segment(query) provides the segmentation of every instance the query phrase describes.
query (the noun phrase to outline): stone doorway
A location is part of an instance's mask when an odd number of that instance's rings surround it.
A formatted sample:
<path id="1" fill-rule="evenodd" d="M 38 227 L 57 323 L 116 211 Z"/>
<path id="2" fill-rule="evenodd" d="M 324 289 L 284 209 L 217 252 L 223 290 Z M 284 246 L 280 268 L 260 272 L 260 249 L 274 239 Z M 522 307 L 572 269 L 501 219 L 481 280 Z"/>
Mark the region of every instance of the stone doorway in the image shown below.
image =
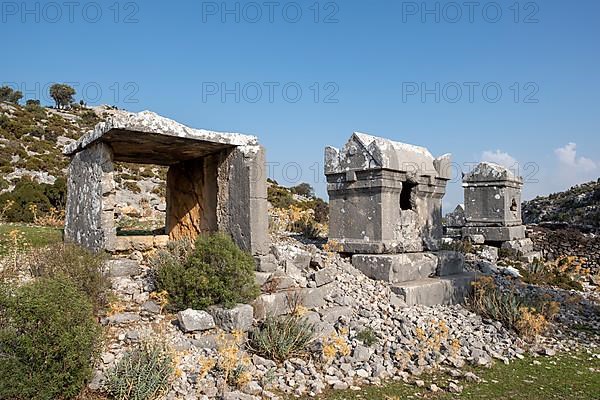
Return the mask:
<path id="1" fill-rule="evenodd" d="M 136 114 L 123 112 L 96 126 L 94 130 L 66 148 L 64 153 L 72 158 L 69 170 L 65 239 L 82 245 L 93 250 L 124 251 L 129 247 L 139 250 L 159 246 L 169 239 L 194 238 L 203 233 L 221 231 L 229 233 L 240 248 L 257 255 L 268 252 L 266 183 L 264 150 L 253 136 L 193 129 L 150 112 Z M 118 237 L 114 221 L 115 201 L 114 162 L 153 164 L 167 167 L 166 210 L 166 234 L 140 240 Z"/>

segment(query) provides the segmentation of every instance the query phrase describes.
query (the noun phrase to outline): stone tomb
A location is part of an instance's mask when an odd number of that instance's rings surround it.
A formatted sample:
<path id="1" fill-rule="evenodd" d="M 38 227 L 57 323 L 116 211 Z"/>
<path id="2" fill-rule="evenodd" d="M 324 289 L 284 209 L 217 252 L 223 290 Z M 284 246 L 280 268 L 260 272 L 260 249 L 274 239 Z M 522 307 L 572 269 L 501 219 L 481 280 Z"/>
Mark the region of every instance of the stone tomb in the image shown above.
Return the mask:
<path id="1" fill-rule="evenodd" d="M 142 250 L 166 242 L 167 237 L 117 237 L 114 219 L 115 185 L 113 178 L 113 162 L 127 162 L 168 166 L 166 204 L 166 232 L 168 239 L 195 238 L 201 233 L 220 231 L 229 233 L 241 248 L 254 254 L 268 253 L 266 181 L 264 149 L 259 145 L 256 137 L 232 133 L 223 133 L 193 129 L 148 111 L 138 113 L 118 112 L 65 149 L 64 154 L 71 157 L 68 175 L 68 193 L 66 210 L 65 239 L 95 251 L 104 249 L 113 252 L 131 247 Z"/>
<path id="2" fill-rule="evenodd" d="M 465 209 L 463 204 L 459 204 L 453 212 L 446 214 L 445 218 L 444 229 L 444 237 L 451 238 L 462 238 L 462 229 L 465 225 Z"/>
<path id="3" fill-rule="evenodd" d="M 395 283 L 395 291 L 409 304 L 426 304 L 454 303 L 461 300 L 472 277 L 463 273 L 464 259 L 460 254 L 449 252 L 438 252 L 443 232 L 442 221 L 442 200 L 451 171 L 450 154 L 434 158 L 427 149 L 361 133 L 354 133 L 341 151 L 328 146 L 325 151 L 325 173 L 327 177 L 330 206 L 330 242 L 339 252 L 352 254 L 352 264 L 371 278 Z"/>
<path id="4" fill-rule="evenodd" d="M 465 226 L 462 231 L 464 239 L 470 239 L 476 243 L 480 242 L 479 237 L 483 237 L 485 243 L 491 245 L 520 252 L 526 259 L 532 259 L 539 254 L 533 253 L 533 242 L 526 237 L 526 232 L 521 215 L 521 195 L 523 183 L 523 179 L 504 167 L 493 163 L 484 162 L 477 165 L 474 170 L 463 177 L 465 209 Z"/>

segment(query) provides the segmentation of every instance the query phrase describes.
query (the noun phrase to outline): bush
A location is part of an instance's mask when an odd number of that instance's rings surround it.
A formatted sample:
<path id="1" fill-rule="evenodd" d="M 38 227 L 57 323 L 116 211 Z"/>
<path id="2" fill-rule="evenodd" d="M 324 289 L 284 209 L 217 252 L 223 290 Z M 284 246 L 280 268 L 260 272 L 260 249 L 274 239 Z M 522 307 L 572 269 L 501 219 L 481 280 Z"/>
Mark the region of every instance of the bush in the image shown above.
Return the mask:
<path id="1" fill-rule="evenodd" d="M 249 346 L 251 350 L 259 355 L 281 362 L 293 357 L 300 357 L 305 356 L 308 352 L 308 348 L 314 338 L 314 326 L 301 317 L 294 315 L 274 317 L 269 316 L 261 325 L 250 333 L 250 339 Z"/>
<path id="2" fill-rule="evenodd" d="M 11 290 L 6 287 L 0 288 L 0 347 L 1 351 L 0 374 L 0 399 L 28 399 L 41 400 L 74 398 L 83 388 L 92 371 L 91 365 L 98 346 L 101 329 L 94 319 L 92 306 L 88 299 L 69 280 L 51 279 L 40 279 Z"/>
<path id="3" fill-rule="evenodd" d="M 166 291 L 169 295 L 170 308 L 175 311 L 189 308 L 204 309 L 212 305 L 221 304 L 227 307 L 231 307 L 238 303 L 244 303 L 252 300 L 258 296 L 259 290 L 254 277 L 255 264 L 251 255 L 244 252 L 238 248 L 229 236 L 221 233 L 211 235 L 200 236 L 195 243 L 195 249 L 189 253 L 181 249 L 178 254 L 173 254 L 173 246 L 168 254 L 163 251 L 159 253 L 152 263 L 156 269 L 156 281 L 158 291 Z"/>
<path id="4" fill-rule="evenodd" d="M 507 328 L 513 330 L 526 339 L 531 339 L 545 331 L 549 323 L 560 310 L 557 302 L 543 302 L 522 297 L 512 291 L 504 292 L 497 287 L 493 279 L 489 277 L 484 277 L 473 283 L 473 290 L 466 303 L 470 309 L 483 317 L 499 321 Z"/>
<path id="5" fill-rule="evenodd" d="M 293 197 L 291 192 L 287 189 L 279 186 L 272 185 L 268 187 L 267 196 L 268 202 L 274 207 L 283 209 L 287 208 L 296 202 Z"/>
<path id="6" fill-rule="evenodd" d="M 376 344 L 377 344 L 378 340 L 374 330 L 372 328 L 368 327 L 359 332 L 356 336 L 356 338 L 362 342 L 367 346 L 372 346 Z"/>
<path id="7" fill-rule="evenodd" d="M 107 305 L 107 293 L 110 286 L 109 279 L 103 271 L 106 256 L 102 253 L 93 253 L 79 246 L 71 244 L 58 243 L 32 252 L 30 266 L 31 273 L 34 277 L 51 278 L 61 278 L 70 280 L 75 286 L 88 296 L 96 311 Z"/>
<path id="8" fill-rule="evenodd" d="M 159 398 L 168 388 L 169 384 L 169 380 L 174 371 L 172 358 L 165 346 L 161 345 L 145 343 L 139 346 L 124 356 L 115 367 L 107 376 L 106 391 L 117 400 L 147 400 Z"/>
<path id="9" fill-rule="evenodd" d="M 573 290 L 582 291 L 583 287 L 581 283 L 571 278 L 569 274 L 571 265 L 569 263 L 569 257 L 564 257 L 555 262 L 545 263 L 537 259 L 532 263 L 527 265 L 521 269 L 523 277 L 523 281 L 530 284 L 554 286 L 566 290 Z"/>
<path id="10" fill-rule="evenodd" d="M 17 182 L 12 192 L 8 192 L 0 195 L 0 204 L 5 204 L 11 200 L 12 205 L 5 213 L 5 219 L 10 222 L 35 222 L 35 217 L 49 212 L 52 208 L 63 209 L 66 201 L 66 181 L 62 178 L 57 179 L 53 185 L 45 184 L 40 184 L 29 178 L 25 177 Z M 36 212 L 31 211 L 33 205 L 35 208 Z"/>

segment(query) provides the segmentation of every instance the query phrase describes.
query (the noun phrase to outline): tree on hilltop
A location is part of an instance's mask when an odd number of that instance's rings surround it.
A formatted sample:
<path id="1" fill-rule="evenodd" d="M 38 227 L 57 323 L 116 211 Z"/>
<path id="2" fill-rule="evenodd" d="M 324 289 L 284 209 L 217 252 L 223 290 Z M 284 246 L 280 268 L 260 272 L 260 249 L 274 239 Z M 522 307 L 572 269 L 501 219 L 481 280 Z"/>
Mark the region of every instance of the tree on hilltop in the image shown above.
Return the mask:
<path id="1" fill-rule="evenodd" d="M 69 105 L 73 102 L 73 98 L 76 92 L 75 89 L 68 85 L 64 84 L 53 84 L 50 89 L 50 95 L 54 100 L 57 108 L 59 109 L 64 108 Z"/>
<path id="2" fill-rule="evenodd" d="M 0 88 L 0 101 L 8 102 L 10 103 L 19 104 L 19 102 L 23 96 L 22 92 L 20 91 L 16 91 L 10 87 L 8 86 L 3 86 L 1 87 Z"/>

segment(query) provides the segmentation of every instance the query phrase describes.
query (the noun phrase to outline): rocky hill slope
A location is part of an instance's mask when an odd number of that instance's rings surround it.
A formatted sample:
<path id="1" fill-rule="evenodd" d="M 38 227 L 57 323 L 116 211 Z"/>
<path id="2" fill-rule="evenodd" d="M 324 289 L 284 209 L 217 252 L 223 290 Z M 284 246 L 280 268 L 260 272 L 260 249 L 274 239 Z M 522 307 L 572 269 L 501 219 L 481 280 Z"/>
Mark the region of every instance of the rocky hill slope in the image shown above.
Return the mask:
<path id="1" fill-rule="evenodd" d="M 22 181 L 31 180 L 39 184 L 53 185 L 59 180 L 64 180 L 69 162 L 68 158 L 62 155 L 62 149 L 116 111 L 111 106 L 102 106 L 89 108 L 76 106 L 66 110 L 58 110 L 33 104 L 22 106 L 12 103 L 0 102 L 0 194 L 10 192 Z M 117 202 L 120 226 L 124 228 L 141 217 L 149 220 L 148 228 L 153 229 L 155 224 L 151 220 L 163 221 L 166 168 L 152 165 L 142 165 L 123 163 L 115 163 L 115 179 L 118 190 Z"/>
<path id="2" fill-rule="evenodd" d="M 557 193 L 544 197 L 538 197 L 530 201 L 523 204 L 523 219 L 526 224 L 536 224 L 561 225 L 581 228 L 585 230 L 596 230 L 600 229 L 600 179 L 595 182 L 591 182 L 575 186 L 564 192 Z"/>

